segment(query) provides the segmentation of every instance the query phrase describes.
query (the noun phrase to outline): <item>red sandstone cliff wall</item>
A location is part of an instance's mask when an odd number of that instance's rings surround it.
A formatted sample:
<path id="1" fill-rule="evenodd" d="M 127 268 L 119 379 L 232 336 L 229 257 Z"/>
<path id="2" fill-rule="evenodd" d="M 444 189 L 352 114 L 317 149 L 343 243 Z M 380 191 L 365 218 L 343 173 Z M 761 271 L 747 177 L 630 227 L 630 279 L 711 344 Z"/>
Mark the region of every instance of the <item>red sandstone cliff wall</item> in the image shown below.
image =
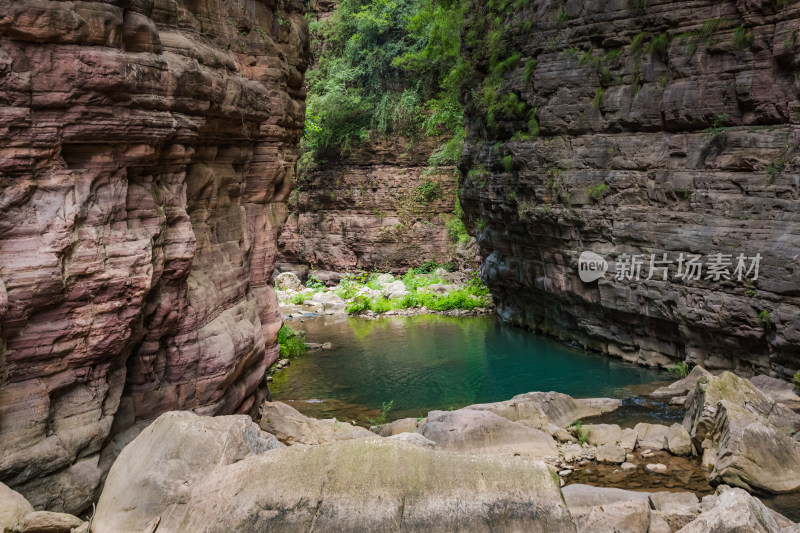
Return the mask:
<path id="1" fill-rule="evenodd" d="M 90 1 L 0 0 L 0 323 L 0 348 L 9 370 L 8 382 L 0 391 L 0 479 L 26 495 L 37 506 L 76 512 L 90 502 L 103 473 L 99 455 L 111 435 L 169 409 L 189 409 L 208 414 L 246 412 L 265 394 L 264 372 L 279 354 L 275 340 L 281 319 L 270 282 L 278 231 L 286 215 L 285 203 L 294 175 L 304 107 L 303 73 L 308 62 L 307 27 L 299 0 L 156 0 Z"/>

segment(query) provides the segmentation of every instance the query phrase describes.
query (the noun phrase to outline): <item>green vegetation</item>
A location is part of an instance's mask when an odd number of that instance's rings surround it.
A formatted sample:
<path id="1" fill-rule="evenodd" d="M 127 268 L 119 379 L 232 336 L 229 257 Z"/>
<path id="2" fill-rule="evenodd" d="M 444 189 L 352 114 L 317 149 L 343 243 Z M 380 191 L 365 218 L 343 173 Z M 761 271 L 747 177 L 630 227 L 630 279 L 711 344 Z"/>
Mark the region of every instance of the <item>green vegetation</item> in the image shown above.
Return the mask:
<path id="1" fill-rule="evenodd" d="M 523 73 L 523 80 L 525 84 L 529 83 L 533 76 L 534 70 L 537 64 L 537 60 L 532 58 L 526 62 L 525 67 Z"/>
<path id="2" fill-rule="evenodd" d="M 669 367 L 668 370 L 671 373 L 675 374 L 682 379 L 686 377 L 689 373 L 691 369 L 690 363 L 686 361 L 681 361 L 676 364 Z"/>
<path id="3" fill-rule="evenodd" d="M 740 49 L 744 49 L 749 48 L 752 40 L 752 34 L 748 32 L 745 27 L 740 25 L 734 31 L 734 35 L 733 40 L 734 46 Z"/>
<path id="4" fill-rule="evenodd" d="M 393 400 L 386 402 L 382 402 L 382 406 L 380 415 L 377 419 L 367 418 L 367 420 L 371 425 L 375 426 L 385 424 L 387 421 L 387 415 L 391 410 L 393 406 Z"/>
<path id="5" fill-rule="evenodd" d="M 770 313 L 766 310 L 761 310 L 758 316 L 759 323 L 763 326 L 765 330 L 769 330 L 772 326 Z"/>
<path id="6" fill-rule="evenodd" d="M 307 349 L 305 341 L 305 333 L 296 331 L 288 325 L 283 325 L 278 333 L 277 341 L 280 345 L 280 353 L 282 357 L 291 357 L 303 354 Z"/>
<path id="7" fill-rule="evenodd" d="M 798 372 L 794 375 L 793 382 L 795 386 L 799 391 L 800 389 L 800 370 L 798 370 Z"/>
<path id="8" fill-rule="evenodd" d="M 428 179 L 426 179 L 423 183 L 416 187 L 414 194 L 414 199 L 420 203 L 427 204 L 441 197 L 442 195 L 442 188 L 439 182 Z"/>
<path id="9" fill-rule="evenodd" d="M 575 436 L 578 440 L 580 444 L 584 444 L 588 436 L 591 426 L 587 427 L 583 427 L 581 420 L 576 420 L 571 427 Z"/>
<path id="10" fill-rule="evenodd" d="M 607 184 L 603 183 L 594 187 L 589 187 L 587 191 L 590 198 L 594 201 L 598 201 L 603 195 L 608 188 Z"/>
<path id="11" fill-rule="evenodd" d="M 601 87 L 597 89 L 594 96 L 592 105 L 594 109 L 599 110 L 603 102 L 604 97 L 605 93 L 605 89 Z"/>
<path id="12" fill-rule="evenodd" d="M 728 120 L 728 113 L 718 113 L 714 118 L 711 126 L 705 130 L 702 135 L 702 139 L 707 140 L 713 140 L 720 136 L 727 129 L 722 125 Z"/>
<path id="13" fill-rule="evenodd" d="M 786 161 L 782 156 L 775 159 L 767 166 L 766 171 L 770 178 L 769 184 L 771 184 L 784 172 Z"/>
<path id="14" fill-rule="evenodd" d="M 308 165 L 326 150 L 350 151 L 376 134 L 388 134 L 412 137 L 422 134 L 458 134 L 462 129 L 462 109 L 458 99 L 461 74 L 465 69 L 460 59 L 460 31 L 467 3 L 425 0 L 341 0 L 332 18 L 315 24 L 313 29 L 326 43 L 308 76 L 309 90 L 304 149 L 304 165 Z"/>
<path id="15" fill-rule="evenodd" d="M 318 292 L 324 289 L 325 285 L 312 273 L 308 277 L 306 283 L 306 287 Z"/>

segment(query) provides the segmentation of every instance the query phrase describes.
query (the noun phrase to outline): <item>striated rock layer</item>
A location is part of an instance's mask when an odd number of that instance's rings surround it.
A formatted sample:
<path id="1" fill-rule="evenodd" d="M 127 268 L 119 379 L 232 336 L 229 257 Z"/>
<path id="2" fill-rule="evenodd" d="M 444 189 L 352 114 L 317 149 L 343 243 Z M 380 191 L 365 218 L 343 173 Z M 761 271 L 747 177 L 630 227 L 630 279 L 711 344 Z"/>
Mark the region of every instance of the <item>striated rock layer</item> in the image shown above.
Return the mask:
<path id="1" fill-rule="evenodd" d="M 456 244 L 451 243 L 446 225 L 453 217 L 457 181 L 450 168 L 431 175 L 425 173 L 428 157 L 441 143 L 441 139 L 423 138 L 412 144 L 404 138 L 375 140 L 345 157 L 332 155 L 318 169 L 305 172 L 290 205 L 292 210 L 280 235 L 279 244 L 279 269 L 296 270 L 295 265 L 308 265 L 318 269 L 336 271 L 376 268 L 393 272 L 404 272 L 429 260 L 440 262 L 474 260 L 475 252 L 470 255 L 464 246 L 460 251 L 460 260 Z"/>
<path id="2" fill-rule="evenodd" d="M 732 369 L 745 374 L 759 372 L 786 377 L 800 368 L 800 194 L 798 146 L 800 139 L 800 4 L 793 2 L 705 0 L 693 1 L 534 1 L 501 17 L 507 28 L 498 45 L 505 57 L 520 54 L 503 75 L 497 99 L 516 94 L 526 111 L 517 117 L 498 114 L 498 127 L 491 130 L 475 105 L 468 107 L 470 132 L 461 164 L 464 175 L 461 203 L 472 226 L 477 228 L 483 275 L 498 302 L 500 315 L 510 321 L 632 361 L 664 366 L 685 358 L 711 369 Z M 700 280 L 679 278 L 677 261 L 664 282 L 660 269 L 647 281 L 651 254 L 664 255 L 676 262 L 680 254 L 699 254 L 707 266 L 711 254 L 728 254 L 730 280 L 709 280 L 704 266 Z M 609 261 L 609 272 L 597 281 L 585 283 L 579 279 L 578 258 L 583 251 L 595 252 Z M 745 280 L 733 275 L 739 254 L 762 257 L 757 279 Z M 643 255 L 640 279 L 617 279 L 625 255 Z M 467 47 L 470 62 L 486 77 L 489 51 Z M 464 33 L 486 24 L 486 7 L 477 3 Z M 538 117 L 539 135 L 511 135 L 528 132 L 529 116 Z"/>
<path id="3" fill-rule="evenodd" d="M 170 409 L 188 409 L 203 414 L 247 413 L 267 392 L 263 379 L 267 366 L 278 358 L 276 335 L 282 321 L 270 284 L 278 230 L 286 215 L 285 200 L 292 184 L 303 122 L 304 94 L 302 83 L 308 55 L 307 26 L 299 0 L 276 3 L 272 0 L 124 0 L 114 2 L 0 1 L 0 300 L 0 349 L 10 376 L 0 393 L 0 479 L 27 497 L 38 508 L 78 512 L 91 501 L 109 463 L 99 457 L 110 436 Z"/>

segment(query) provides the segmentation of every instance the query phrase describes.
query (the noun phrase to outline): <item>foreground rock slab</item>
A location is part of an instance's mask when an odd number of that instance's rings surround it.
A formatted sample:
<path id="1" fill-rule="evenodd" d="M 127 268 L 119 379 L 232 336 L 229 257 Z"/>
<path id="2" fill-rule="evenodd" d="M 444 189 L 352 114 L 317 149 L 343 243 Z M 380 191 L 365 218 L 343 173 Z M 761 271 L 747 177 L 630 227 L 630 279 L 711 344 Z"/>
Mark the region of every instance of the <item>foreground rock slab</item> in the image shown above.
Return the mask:
<path id="1" fill-rule="evenodd" d="M 770 511 L 758 499 L 754 498 L 742 489 L 725 487 L 719 494 L 713 507 L 699 515 L 696 519 L 681 529 L 679 533 L 724 533 L 737 532 L 760 533 L 781 533 L 782 529 L 778 524 Z"/>
<path id="2" fill-rule="evenodd" d="M 22 533 L 70 533 L 73 529 L 79 528 L 84 522 L 79 518 L 70 514 L 44 511 L 36 511 L 25 516 L 20 523 L 19 530 Z"/>
<path id="3" fill-rule="evenodd" d="M 437 451 L 391 439 L 373 438 L 333 442 L 317 446 L 294 446 L 274 449 L 269 436 L 254 434 L 251 426 L 240 432 L 228 426 L 230 417 L 215 418 L 215 424 L 170 413 L 161 417 L 126 448 L 112 468 L 98 506 L 94 529 L 107 533 L 145 531 L 158 520 L 158 533 L 185 532 L 261 531 L 280 532 L 311 531 L 317 532 L 478 531 L 575 532 L 575 528 L 561 496 L 558 481 L 540 460 L 502 455 L 470 455 Z M 222 457 L 206 454 L 206 441 L 226 444 L 239 452 Z M 231 461 L 249 451 L 240 461 Z"/>

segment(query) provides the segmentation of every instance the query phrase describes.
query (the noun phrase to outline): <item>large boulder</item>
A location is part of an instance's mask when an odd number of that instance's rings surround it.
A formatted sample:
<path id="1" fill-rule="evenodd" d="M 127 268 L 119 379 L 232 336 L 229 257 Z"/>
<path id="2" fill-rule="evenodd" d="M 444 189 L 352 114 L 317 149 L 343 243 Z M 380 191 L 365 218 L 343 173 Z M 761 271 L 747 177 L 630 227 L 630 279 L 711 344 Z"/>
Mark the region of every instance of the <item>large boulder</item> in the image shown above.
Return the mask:
<path id="1" fill-rule="evenodd" d="M 622 404 L 621 400 L 604 398 L 575 399 L 563 393 L 552 392 L 534 392 L 524 393 L 513 397 L 512 400 L 529 402 L 538 406 L 553 424 L 563 428 L 568 426 L 579 419 L 601 415 L 618 409 Z"/>
<path id="2" fill-rule="evenodd" d="M 111 468 L 99 501 L 93 529 L 97 531 L 141 531 L 160 516 L 163 509 L 182 507 L 191 488 L 200 483 L 211 466 L 220 467 L 240 462 L 248 456 L 283 447 L 272 434 L 263 432 L 248 416 L 242 415 L 215 417 L 201 417 L 192 412 L 166 412 L 124 448 Z M 125 509 L 126 520 L 120 523 L 110 519 L 120 509 Z"/>
<path id="3" fill-rule="evenodd" d="M 410 294 L 403 282 L 398 280 L 399 281 L 394 281 L 384 286 L 382 290 L 382 295 L 387 298 L 392 299 L 396 299 Z"/>
<path id="4" fill-rule="evenodd" d="M 281 402 L 263 402 L 258 426 L 263 430 L 276 436 L 278 440 L 287 445 L 298 444 L 306 444 L 310 445 L 321 444 L 338 440 L 343 440 L 373 436 L 372 432 L 364 428 L 344 422 L 340 422 L 335 419 L 321 420 L 305 416 L 291 406 Z"/>
<path id="5" fill-rule="evenodd" d="M 770 512 L 760 501 L 741 489 L 735 488 L 722 487 L 712 508 L 702 513 L 693 521 L 678 531 L 682 533 L 729 533 L 733 532 L 752 533 L 781 533 L 782 529 Z"/>
<path id="6" fill-rule="evenodd" d="M 300 291 L 304 288 L 299 278 L 294 273 L 288 272 L 284 272 L 275 277 L 275 288 L 279 290 L 287 290 Z"/>
<path id="7" fill-rule="evenodd" d="M 676 423 L 669 427 L 669 429 L 666 435 L 666 449 L 674 455 L 681 456 L 691 455 L 693 450 L 691 437 L 686 429 L 680 424 Z"/>
<path id="8" fill-rule="evenodd" d="M 387 423 L 370 427 L 370 431 L 371 431 L 383 437 L 387 437 L 403 433 L 412 432 L 418 432 L 427 420 L 426 418 L 403 418 Z"/>
<path id="9" fill-rule="evenodd" d="M 317 292 L 312 297 L 312 302 L 314 302 L 322 305 L 323 309 L 327 314 L 342 313 L 346 313 L 346 304 L 344 300 L 336 294 L 332 292 Z"/>
<path id="10" fill-rule="evenodd" d="M 620 444 L 623 440 L 623 432 L 619 425 L 613 424 L 595 424 L 585 427 L 588 431 L 586 435 L 586 442 L 595 446 L 600 446 L 606 444 Z"/>
<path id="11" fill-rule="evenodd" d="M 454 411 L 433 411 L 428 414 L 427 420 L 420 430 L 420 434 L 435 442 L 442 450 L 478 453 L 505 453 L 539 457 L 557 457 L 558 453 L 554 440 L 548 433 L 508 420 L 489 411 L 481 411 L 466 408 Z"/>
<path id="12" fill-rule="evenodd" d="M 709 464 L 714 463 L 710 476 L 711 483 L 723 483 L 749 489 L 758 489 L 770 492 L 786 492 L 800 489 L 800 443 L 795 438 L 800 428 L 800 416 L 781 404 L 775 402 L 759 390 L 749 381 L 724 371 L 719 376 L 698 382 L 693 401 L 686 413 L 684 424 L 698 449 L 704 449 L 704 457 L 709 455 Z"/>
<path id="13" fill-rule="evenodd" d="M 204 423 L 199 431 L 187 426 L 188 418 L 165 415 L 133 441 L 121 454 L 110 473 L 98 505 L 93 529 L 105 533 L 145 531 L 158 521 L 158 533 L 243 531 L 386 532 L 403 531 L 418 532 L 480 531 L 572 532 L 576 531 L 560 494 L 558 480 L 543 462 L 529 458 L 495 455 L 472 456 L 438 451 L 392 439 L 376 437 L 311 446 L 297 446 L 268 450 L 260 446 L 236 462 L 220 457 L 214 445 L 211 454 L 205 454 L 206 443 L 224 443 L 236 450 L 248 449 L 246 441 L 259 442 L 258 436 L 226 429 L 225 417 L 215 428 Z"/>
<path id="14" fill-rule="evenodd" d="M 655 451 L 664 449 L 667 444 L 667 435 L 670 429 L 666 426 L 657 424 L 639 423 L 634 428 L 637 435 L 637 445 L 641 450 L 649 449 Z"/>
<path id="15" fill-rule="evenodd" d="M 22 495 L 11 489 L 4 484 L 0 482 L 0 533 L 10 533 L 16 524 L 20 522 L 25 515 L 34 512 L 34 508 Z"/>
<path id="16" fill-rule="evenodd" d="M 759 375 L 750 379 L 751 383 L 762 392 L 774 401 L 782 404 L 795 411 L 800 410 L 800 398 L 793 383 L 765 375 Z"/>
<path id="17" fill-rule="evenodd" d="M 526 426 L 539 429 L 547 427 L 550 421 L 538 403 L 532 401 L 514 398 L 514 399 L 492 403 L 469 405 L 467 409 L 486 411 L 491 412 L 506 419 L 514 422 L 518 422 Z"/>
<path id="18" fill-rule="evenodd" d="M 713 375 L 698 364 L 690 372 L 685 378 L 676 381 L 667 386 L 659 388 L 649 394 L 656 398 L 672 398 L 686 395 L 695 389 L 696 383 L 703 378 L 707 379 Z"/>

